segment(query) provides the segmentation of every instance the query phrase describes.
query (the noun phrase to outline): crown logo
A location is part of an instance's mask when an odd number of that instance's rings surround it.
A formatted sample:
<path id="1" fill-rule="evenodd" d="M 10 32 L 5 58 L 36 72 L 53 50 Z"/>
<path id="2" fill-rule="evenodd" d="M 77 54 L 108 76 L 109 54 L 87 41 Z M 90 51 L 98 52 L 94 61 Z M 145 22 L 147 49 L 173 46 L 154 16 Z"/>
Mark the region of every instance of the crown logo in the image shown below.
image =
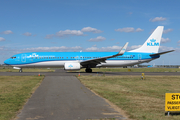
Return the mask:
<path id="1" fill-rule="evenodd" d="M 67 67 L 73 67 L 71 64 Z"/>
<path id="2" fill-rule="evenodd" d="M 153 42 L 157 41 L 154 39 L 149 40 L 152 42 Z"/>

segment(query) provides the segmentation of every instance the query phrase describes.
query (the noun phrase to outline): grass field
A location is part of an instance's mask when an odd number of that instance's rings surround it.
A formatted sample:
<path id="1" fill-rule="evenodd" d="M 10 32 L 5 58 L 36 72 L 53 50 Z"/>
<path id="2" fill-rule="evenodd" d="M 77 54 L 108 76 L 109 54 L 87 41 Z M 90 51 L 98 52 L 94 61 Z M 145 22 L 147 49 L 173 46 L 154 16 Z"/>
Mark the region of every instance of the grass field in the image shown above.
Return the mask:
<path id="1" fill-rule="evenodd" d="M 180 72 L 180 69 L 178 68 L 99 68 L 101 69 L 97 68 L 93 68 L 92 71 L 95 72 Z M 84 69 L 79 70 L 82 72 L 83 72 L 86 70 Z"/>
<path id="2" fill-rule="evenodd" d="M 40 68 L 24 68 L 23 70 L 22 68 L 23 72 L 54 72 L 55 70 L 54 69 Z M 19 72 L 19 70 L 10 68 L 8 68 L 2 69 L 4 68 L 0 69 L 0 72 Z"/>
<path id="3" fill-rule="evenodd" d="M 22 109 L 22 108 L 27 100 L 27 99 L 31 97 L 31 95 L 40 84 L 44 77 L 45 76 L 0 76 L 0 120 L 9 120 L 15 118 L 19 110 Z"/>
<path id="4" fill-rule="evenodd" d="M 175 93 L 179 93 L 180 91 L 180 76 L 146 76 L 146 80 L 142 80 L 141 81 L 140 76 L 81 76 L 77 78 L 86 86 L 101 96 L 107 99 L 111 102 L 118 106 L 119 108 L 123 109 L 130 119 L 145 120 L 178 120 L 180 119 L 180 115 L 178 116 L 165 116 L 165 93 L 171 93 L 171 92 Z"/>

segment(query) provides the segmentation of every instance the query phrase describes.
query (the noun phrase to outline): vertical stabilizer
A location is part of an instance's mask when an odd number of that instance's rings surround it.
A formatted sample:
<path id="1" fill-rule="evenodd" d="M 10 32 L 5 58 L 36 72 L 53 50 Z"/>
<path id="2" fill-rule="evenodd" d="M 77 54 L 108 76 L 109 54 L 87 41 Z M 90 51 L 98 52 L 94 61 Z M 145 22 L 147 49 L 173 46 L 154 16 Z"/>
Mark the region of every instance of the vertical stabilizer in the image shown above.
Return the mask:
<path id="1" fill-rule="evenodd" d="M 159 48 L 160 44 L 163 31 L 164 27 L 165 26 L 158 26 L 146 41 L 140 48 L 134 50 L 128 51 L 131 52 L 136 52 L 151 53 L 158 53 Z"/>

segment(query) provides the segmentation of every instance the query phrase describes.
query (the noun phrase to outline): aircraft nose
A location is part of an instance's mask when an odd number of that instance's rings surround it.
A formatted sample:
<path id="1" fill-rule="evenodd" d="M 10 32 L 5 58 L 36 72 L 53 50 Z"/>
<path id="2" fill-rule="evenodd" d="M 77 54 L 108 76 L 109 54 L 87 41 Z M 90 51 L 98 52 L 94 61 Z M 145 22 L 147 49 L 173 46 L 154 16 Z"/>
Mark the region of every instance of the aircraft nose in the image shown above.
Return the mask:
<path id="1" fill-rule="evenodd" d="M 7 60 L 4 61 L 4 64 L 8 64 L 9 62 L 8 58 Z"/>

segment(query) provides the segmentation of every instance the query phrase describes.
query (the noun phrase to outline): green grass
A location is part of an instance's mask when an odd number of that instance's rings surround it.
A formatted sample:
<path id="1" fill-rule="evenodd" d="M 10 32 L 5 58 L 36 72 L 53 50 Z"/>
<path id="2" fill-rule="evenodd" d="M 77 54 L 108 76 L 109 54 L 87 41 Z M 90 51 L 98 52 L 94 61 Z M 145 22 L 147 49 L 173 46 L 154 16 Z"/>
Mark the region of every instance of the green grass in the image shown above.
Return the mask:
<path id="1" fill-rule="evenodd" d="M 146 80 L 141 80 L 141 76 L 81 76 L 77 78 L 86 86 L 101 96 L 107 99 L 122 109 L 128 114 L 130 119 L 145 120 L 175 120 L 180 119 L 180 115 L 178 116 L 165 116 L 165 93 L 171 93 L 171 92 L 175 93 L 179 93 L 180 91 L 180 76 L 146 76 Z"/>
<path id="2" fill-rule="evenodd" d="M 93 68 L 92 71 L 95 72 L 180 72 L 180 69 L 178 68 L 99 68 L 101 69 L 97 68 Z M 84 69 L 79 70 L 82 72 L 83 72 L 86 70 Z"/>
<path id="3" fill-rule="evenodd" d="M 15 118 L 19 110 L 23 107 L 27 100 L 27 99 L 31 97 L 31 95 L 40 84 L 44 76 L 0 76 L 0 120 L 9 120 Z"/>
<path id="4" fill-rule="evenodd" d="M 55 70 L 54 69 L 40 68 L 26 68 L 22 69 L 23 71 L 24 72 L 54 72 Z M 0 69 L 0 72 L 19 72 L 19 70 L 11 68 L 8 68 L 4 69 Z"/>

